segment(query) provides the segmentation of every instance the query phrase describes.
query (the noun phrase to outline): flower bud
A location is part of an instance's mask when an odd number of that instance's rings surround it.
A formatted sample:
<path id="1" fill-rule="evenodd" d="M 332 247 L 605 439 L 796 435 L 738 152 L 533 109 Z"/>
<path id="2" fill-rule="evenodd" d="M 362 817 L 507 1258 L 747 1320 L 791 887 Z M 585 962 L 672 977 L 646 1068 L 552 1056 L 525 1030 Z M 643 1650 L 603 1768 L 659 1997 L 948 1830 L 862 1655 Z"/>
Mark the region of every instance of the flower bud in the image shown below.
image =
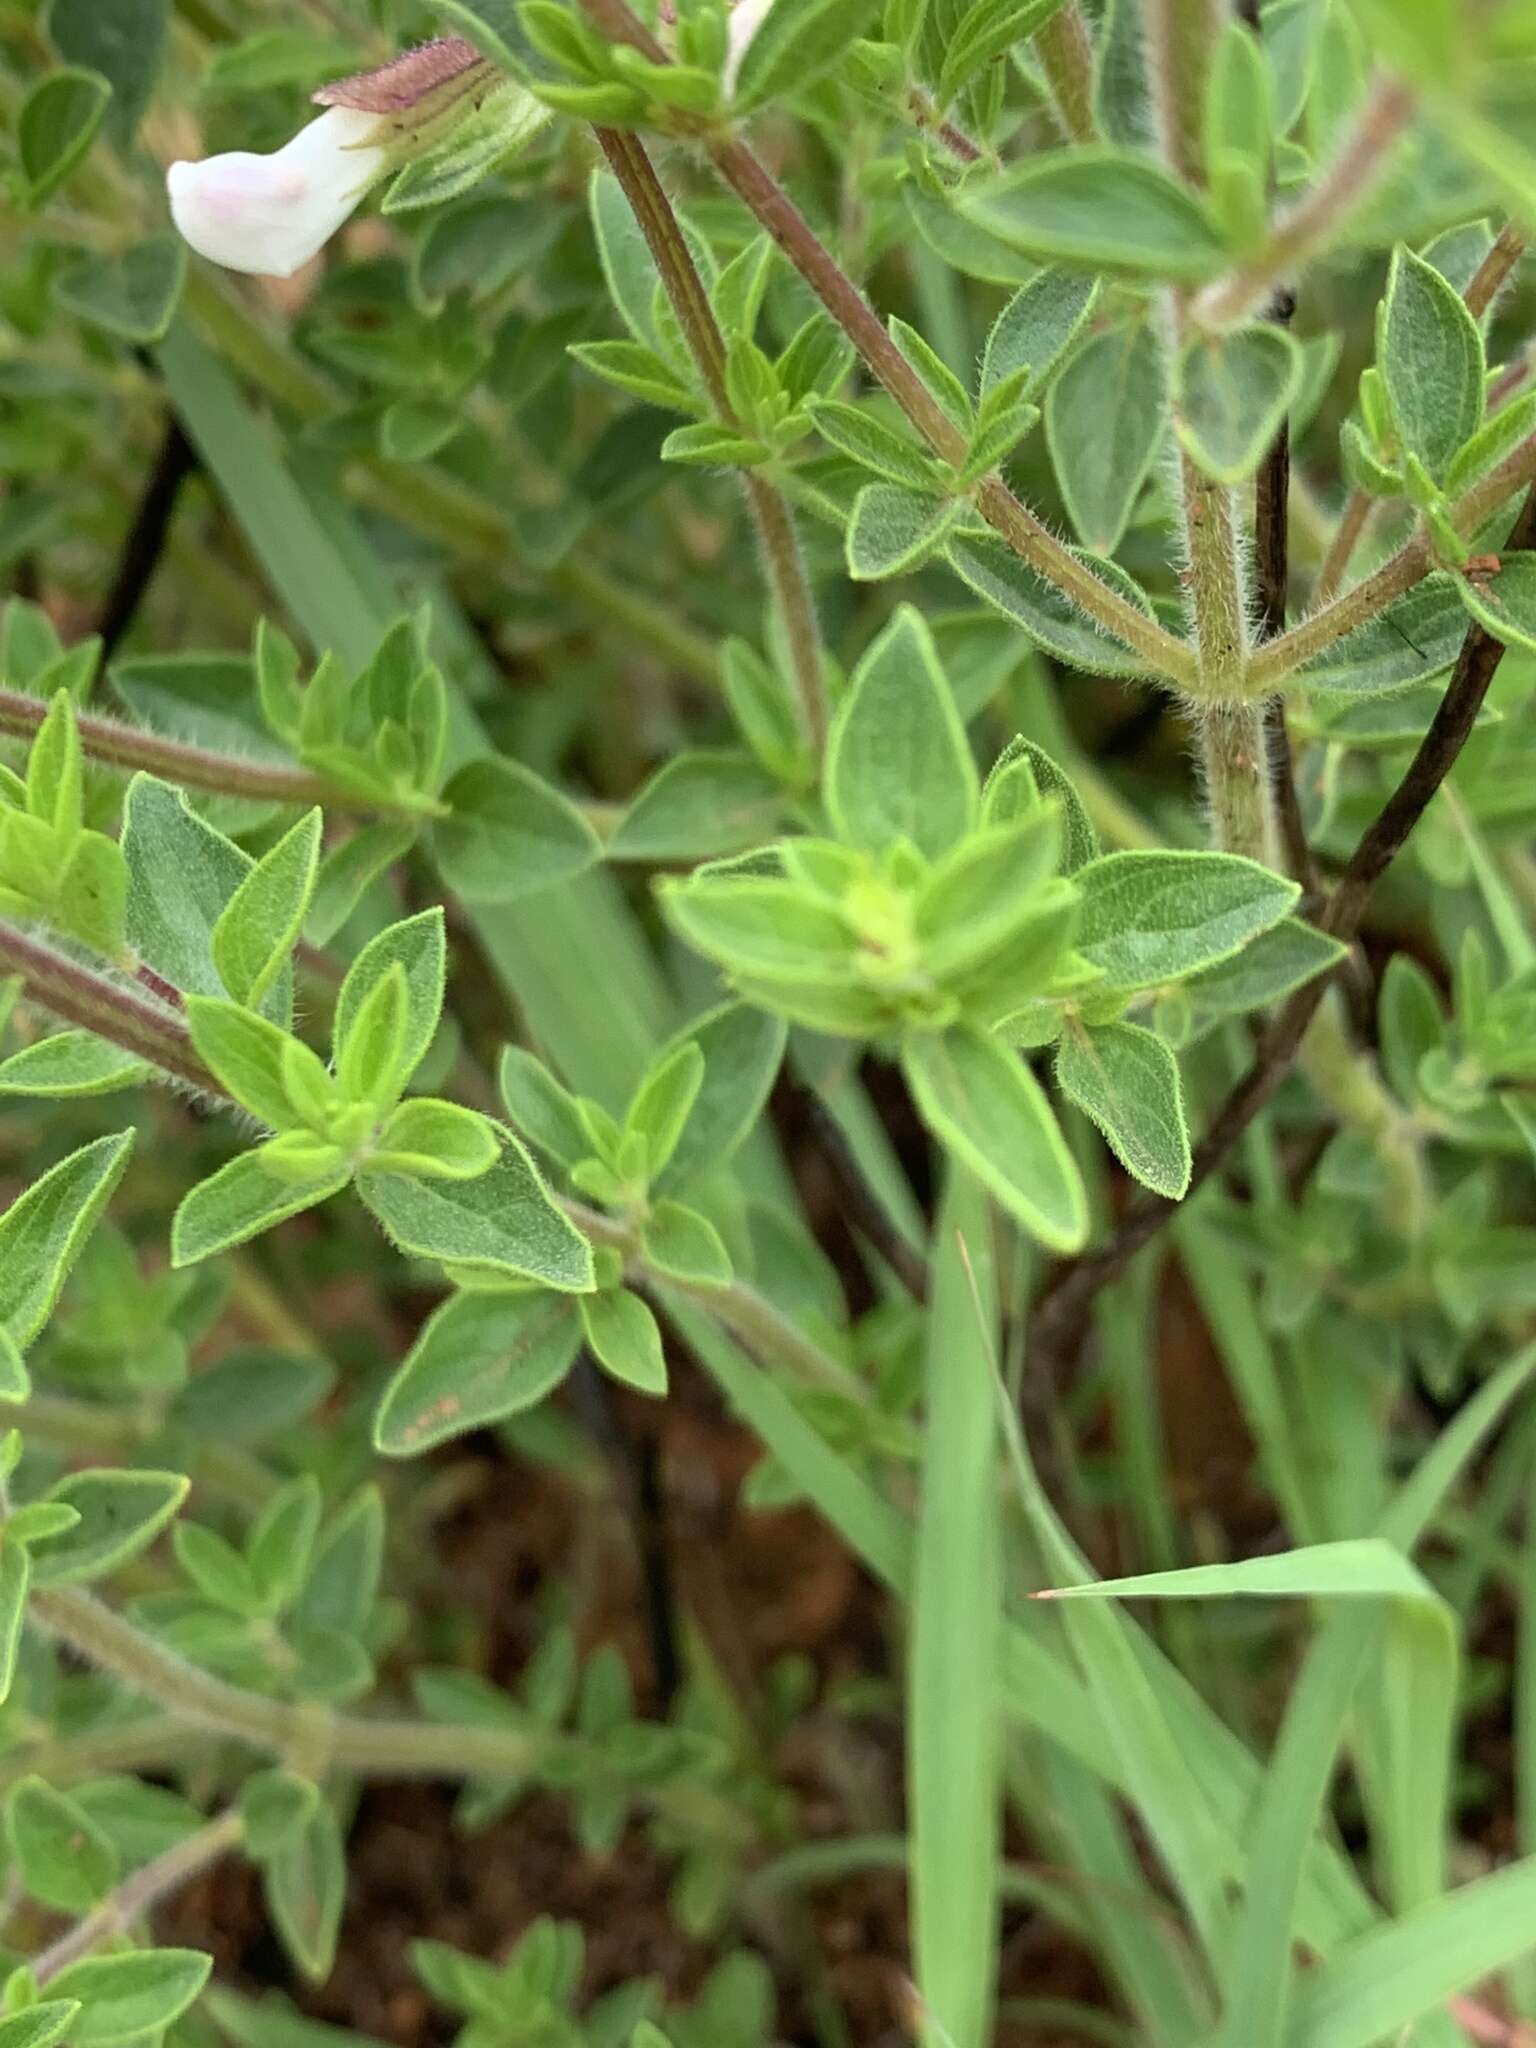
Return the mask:
<path id="1" fill-rule="evenodd" d="M 335 105 L 270 155 L 236 151 L 194 163 L 172 164 L 166 179 L 174 221 L 182 236 L 197 252 L 231 270 L 287 278 L 301 268 L 343 224 L 388 165 L 386 117 Z"/>

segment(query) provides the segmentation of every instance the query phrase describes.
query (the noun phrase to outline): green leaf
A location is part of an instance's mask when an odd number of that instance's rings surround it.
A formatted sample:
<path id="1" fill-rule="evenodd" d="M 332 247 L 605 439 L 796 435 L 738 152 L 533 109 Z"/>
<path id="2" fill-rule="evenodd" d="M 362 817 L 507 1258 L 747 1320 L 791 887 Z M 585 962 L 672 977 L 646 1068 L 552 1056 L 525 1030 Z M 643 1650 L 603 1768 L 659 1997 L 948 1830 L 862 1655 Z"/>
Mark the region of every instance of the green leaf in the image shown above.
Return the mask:
<path id="1" fill-rule="evenodd" d="M 562 1382 L 572 1363 L 581 1338 L 581 1322 L 567 1297 L 540 1292 L 495 1292 L 457 1293 L 435 1311 L 385 1389 L 373 1425 L 373 1445 L 383 1456 L 413 1456 L 453 1437 L 533 1407 Z"/>
<path id="2" fill-rule="evenodd" d="M 125 923 L 127 942 L 171 986 L 185 993 L 221 997 L 227 994 L 213 957 L 213 933 L 220 915 L 255 863 L 246 852 L 192 811 L 181 791 L 142 773 L 131 780 L 125 799 L 122 846 L 129 873 Z M 281 973 L 259 1008 L 269 1020 L 285 1028 L 292 1012 L 292 975 Z"/>
<path id="3" fill-rule="evenodd" d="M 816 431 L 837 450 L 888 481 L 920 491 L 932 491 L 942 484 L 943 472 L 925 450 L 867 408 L 828 398 L 815 398 L 806 406 Z"/>
<path id="4" fill-rule="evenodd" d="M 376 980 L 342 1032 L 337 1030 L 334 1065 L 336 1082 L 343 1098 L 350 1104 L 369 1104 L 378 1112 L 397 1102 L 411 1071 L 405 1058 L 410 996 L 404 968 L 397 960 Z"/>
<path id="5" fill-rule="evenodd" d="M 350 1174 L 345 1165 L 308 1179 L 280 1179 L 264 1164 L 261 1150 L 238 1156 L 188 1192 L 174 1214 L 171 1235 L 171 1265 L 181 1268 L 240 1244 L 287 1219 L 330 1198 L 348 1184 Z"/>
<path id="6" fill-rule="evenodd" d="M 131 1131 L 99 1139 L 68 1156 L 18 1197 L 0 1219 L 0 1325 L 18 1352 L 24 1351 L 48 1319 L 68 1273 L 126 1169 L 135 1134 Z"/>
<path id="7" fill-rule="evenodd" d="M 1045 407 L 1046 433 L 1056 477 L 1073 523 L 1084 543 L 1102 556 L 1114 553 L 1163 437 L 1164 387 L 1160 353 L 1148 323 L 1139 321 L 1127 328 L 1111 329 L 1093 337 L 1078 350 L 1050 388 Z"/>
<path id="8" fill-rule="evenodd" d="M 926 1416 L 913 1568 L 907 1773 L 911 1819 L 914 1960 L 919 1993 L 938 2038 L 979 2043 L 990 2038 L 996 1966 L 1003 1762 L 999 1657 L 1003 1610 L 1003 1537 L 995 1500 L 997 1410 L 991 1347 L 995 1341 L 997 1302 L 991 1223 L 982 1190 L 961 1167 L 950 1171 L 935 1230 L 932 1299 L 924 1345 Z"/>
<path id="9" fill-rule="evenodd" d="M 291 1129 L 303 1121 L 291 1100 L 285 1078 L 285 1051 L 292 1042 L 289 1035 L 253 1011 L 223 999 L 192 995 L 186 1002 L 187 1023 L 196 1052 L 229 1095 L 275 1132 Z"/>
<path id="10" fill-rule="evenodd" d="M 470 1179 L 489 1170 L 498 1160 L 500 1149 L 494 1126 L 481 1113 L 451 1102 L 430 1098 L 412 1098 L 398 1106 L 381 1130 L 371 1169 L 457 1179 Z"/>
<path id="11" fill-rule="evenodd" d="M 83 1098 L 117 1091 L 146 1079 L 155 1071 L 151 1066 L 87 1031 L 71 1030 L 52 1034 L 0 1061 L 0 1094 L 59 1099 Z"/>
<path id="12" fill-rule="evenodd" d="M 703 1054 L 703 1077 L 666 1167 L 651 1174 L 658 1192 L 675 1192 L 727 1165 L 755 1128 L 782 1061 L 787 1033 L 781 1020 L 746 1004 L 728 1003 L 693 1021 L 670 1045 L 689 1042 Z"/>
<path id="13" fill-rule="evenodd" d="M 1445 673 L 1453 666 L 1466 634 L 1467 622 L 1457 580 L 1444 573 L 1434 573 L 1363 626 L 1343 637 L 1299 672 L 1307 689 L 1338 697 L 1367 697 L 1400 691 Z"/>
<path id="14" fill-rule="evenodd" d="M 82 829 L 83 759 L 73 702 L 66 691 L 56 693 L 28 754 L 26 778 L 26 800 L 28 812 L 68 840 Z"/>
<path id="15" fill-rule="evenodd" d="M 689 415 L 700 410 L 700 401 L 672 368 L 650 348 L 630 341 L 603 341 L 572 344 L 567 351 L 577 362 L 612 385 L 647 402 Z"/>
<path id="16" fill-rule="evenodd" d="M 326 851 L 320 863 L 313 900 L 305 921 L 304 936 L 316 945 L 326 945 L 344 925 L 371 884 L 411 850 L 418 834 L 412 826 L 380 822 L 363 827 Z"/>
<path id="17" fill-rule="evenodd" d="M 722 964 L 733 975 L 813 980 L 835 986 L 855 980 L 855 941 L 851 927 L 839 912 L 811 896 L 797 884 L 757 878 L 702 875 L 690 883 L 665 886 L 661 897 L 670 920 L 691 945 Z"/>
<path id="18" fill-rule="evenodd" d="M 1505 645 L 1536 652 L 1536 553 L 1517 553 L 1502 555 L 1498 572 L 1488 577 L 1459 577 L 1454 580 L 1463 606 L 1493 637 Z"/>
<path id="19" fill-rule="evenodd" d="M 850 845 L 881 853 L 903 838 L 931 857 L 945 852 L 974 822 L 978 807 L 977 777 L 967 740 L 926 622 L 912 607 L 901 607 L 858 664 L 837 715 L 829 741 L 824 774 L 825 801 L 839 835 Z"/>
<path id="20" fill-rule="evenodd" d="M 211 937 L 213 960 L 226 989 L 234 1002 L 254 1008 L 273 985 L 299 937 L 313 896 L 318 871 L 323 815 L 318 808 L 309 812 L 250 870 L 216 920 Z"/>
<path id="21" fill-rule="evenodd" d="M 567 1169 L 592 1153 L 592 1144 L 574 1099 L 536 1056 L 520 1047 L 504 1047 L 499 1073 L 501 1094 L 511 1120 L 525 1139 Z"/>
<path id="22" fill-rule="evenodd" d="M 981 391 L 984 398 L 998 386 L 1027 372 L 1028 376 L 1018 395 L 1029 398 L 1044 389 L 1056 365 L 1087 319 L 1097 295 L 1098 281 L 1080 269 L 1049 267 L 1040 271 L 1009 300 L 990 330 L 982 359 Z"/>
<path id="23" fill-rule="evenodd" d="M 468 1181 L 425 1180 L 414 1176 L 365 1171 L 358 1176 L 358 1193 L 391 1240 L 404 1251 L 422 1257 L 537 1281 L 565 1292 L 588 1292 L 594 1284 L 590 1246 L 548 1196 L 525 1149 L 508 1135 L 503 1135 L 500 1158 L 488 1172 Z"/>
<path id="24" fill-rule="evenodd" d="M 345 1850 L 337 1821 L 329 1806 L 319 1801 L 303 1826 L 286 1837 L 263 1863 L 263 1892 L 267 1908 L 285 1950 L 301 1974 L 311 1982 L 320 1983 L 332 1969 L 346 1888 Z"/>
<path id="25" fill-rule="evenodd" d="M 1226 261 L 1225 245 L 1210 217 L 1185 186 L 1144 156 L 1108 148 L 1082 148 L 1036 155 L 999 179 L 974 185 L 960 195 L 958 207 L 967 218 L 1024 253 L 1045 262 L 1064 260 L 1080 266 L 1179 282 L 1197 282 L 1213 275 Z"/>
<path id="26" fill-rule="evenodd" d="M 54 287 L 55 300 L 61 307 L 117 338 L 142 346 L 161 340 L 171 326 L 181 295 L 187 270 L 187 246 L 175 235 L 156 235 L 114 255 L 87 255 L 76 260 L 61 273 Z"/>
<path id="27" fill-rule="evenodd" d="M 733 96 L 737 109 L 743 111 L 783 94 L 795 94 L 836 62 L 846 48 L 866 30 L 878 11 L 880 0 L 775 0 L 775 4 L 761 19 L 740 63 Z"/>
<path id="28" fill-rule="evenodd" d="M 13 1785 L 6 1799 L 5 1822 L 7 1840 L 26 1891 L 40 1903 L 62 1913 L 82 1915 L 103 1899 L 117 1881 L 119 1861 L 110 1841 L 76 1802 L 48 1785 L 40 1777 L 28 1776 Z"/>
<path id="29" fill-rule="evenodd" d="M 9 1699 L 14 1682 L 30 1584 L 30 1561 L 28 1551 L 20 1545 L 9 1544 L 0 1546 L 0 1704 Z M 0 2033 L 0 2048 L 5 2037 Z"/>
<path id="30" fill-rule="evenodd" d="M 1133 851 L 1104 856 L 1081 869 L 1075 878 L 1082 892 L 1082 917 L 1075 945 L 1088 961 L 1102 971 L 1107 986 L 1125 991 L 1178 981 L 1232 956 L 1249 940 L 1282 920 L 1300 894 L 1297 884 L 1243 857 L 1213 852 Z"/>
<path id="31" fill-rule="evenodd" d="M 124 949 L 125 905 L 128 883 L 124 857 L 117 843 L 104 835 L 88 829 L 75 841 L 60 879 L 55 914 L 60 926 L 98 953 L 112 960 L 120 959 Z"/>
<path id="32" fill-rule="evenodd" d="M 647 1178 L 660 1173 L 671 1160 L 703 1083 L 705 1060 L 702 1048 L 686 1040 L 661 1054 L 643 1077 L 625 1117 L 625 1136 L 637 1136 L 644 1141 Z"/>
<path id="33" fill-rule="evenodd" d="M 0 2048 L 52 2048 L 69 2029 L 80 2010 L 78 2001 L 50 1999 L 0 2019 Z"/>
<path id="34" fill-rule="evenodd" d="M 913 491 L 899 484 L 873 483 L 862 487 L 855 498 L 847 531 L 845 548 L 848 573 L 855 582 L 880 580 L 913 570 L 938 549 L 963 508 L 955 501 Z"/>
<path id="35" fill-rule="evenodd" d="M 1400 2039 L 1413 2023 L 1439 2011 L 1457 1993 L 1468 1991 L 1529 1953 L 1536 1905 L 1536 1861 L 1536 1856 L 1514 1863 L 1399 1917 L 1364 1930 L 1298 1978 L 1284 2040 L 1287 2048 L 1373 2048 L 1376 2043 Z"/>
<path id="36" fill-rule="evenodd" d="M 1254 473 L 1296 399 L 1305 364 L 1296 341 L 1279 326 L 1265 323 L 1228 336 L 1197 338 L 1179 356 L 1175 390 L 1176 424 L 1180 439 L 1201 470 L 1220 482 L 1237 483 Z"/>
<path id="37" fill-rule="evenodd" d="M 217 1532 L 193 1523 L 179 1523 L 172 1534 L 172 1548 L 178 1563 L 203 1598 L 234 1615 L 253 1621 L 263 1618 L 262 1593 L 246 1557 Z"/>
<path id="38" fill-rule="evenodd" d="M 319 1789 L 313 1782 L 286 1769 L 274 1768 L 255 1773 L 241 1785 L 238 1804 L 244 1830 L 243 1845 L 255 1861 L 266 1862 L 306 1825 L 319 1803 Z"/>
<path id="39" fill-rule="evenodd" d="M 1465 444 L 1451 463 L 1444 486 L 1447 496 L 1454 498 L 1482 479 L 1536 429 L 1536 391 L 1515 398 L 1486 420 L 1475 435 Z"/>
<path id="40" fill-rule="evenodd" d="M 58 189 L 89 151 L 102 122 L 112 93 L 108 80 L 95 71 L 66 67 L 42 79 L 28 94 L 16 119 L 17 156 L 26 182 L 25 202 L 35 211 Z"/>
<path id="41" fill-rule="evenodd" d="M 994 826 L 1010 823 L 1027 814 L 1041 797 L 1055 797 L 1063 808 L 1063 848 L 1060 866 L 1062 874 L 1071 876 L 1101 851 L 1097 832 L 1072 781 L 1048 753 L 1024 736 L 1015 736 L 1001 752 L 988 775 L 982 793 L 983 824 Z"/>
<path id="42" fill-rule="evenodd" d="M 1337 941 L 1297 918 L 1287 917 L 1250 941 L 1233 957 L 1190 977 L 1183 985 L 1198 1009 L 1213 1015 L 1238 1015 L 1270 1006 L 1345 958 L 1348 950 Z"/>
<path id="43" fill-rule="evenodd" d="M 62 1503 L 77 1511 L 80 1519 L 71 1529 L 31 1545 L 34 1583 L 42 1586 L 80 1584 L 101 1577 L 140 1553 L 173 1518 L 189 1491 L 190 1481 L 181 1474 L 160 1471 L 91 1469 L 65 1477 L 47 1495 L 49 1502 Z"/>
<path id="44" fill-rule="evenodd" d="M 1405 451 L 1417 459 L 1434 482 L 1443 481 L 1452 460 L 1476 432 L 1482 420 L 1486 366 L 1481 331 L 1460 295 L 1431 265 L 1401 246 L 1395 253 L 1386 295 L 1379 314 L 1378 360 L 1398 437 Z"/>
<path id="45" fill-rule="evenodd" d="M 633 800 L 606 848 L 610 860 L 699 860 L 744 850 L 773 836 L 782 818 L 786 798 L 779 780 L 746 755 L 735 751 L 698 749 L 673 756 L 650 778 Z"/>
<path id="46" fill-rule="evenodd" d="M 1119 1023 L 1090 1028 L 1069 1019 L 1057 1049 L 1055 1077 L 1063 1092 L 1092 1119 L 1124 1166 L 1139 1182 L 1171 1200 L 1182 1199 L 1191 1176 L 1191 1150 L 1177 1059 L 1160 1038 L 1137 1025 Z"/>
<path id="47" fill-rule="evenodd" d="M 339 993 L 333 1028 L 333 1042 L 338 1055 L 351 1038 L 370 998 L 396 965 L 403 971 L 405 986 L 404 1028 L 395 1068 L 403 1085 L 424 1058 L 441 1020 L 446 974 L 446 948 L 443 910 L 435 907 L 387 927 L 356 956 Z"/>
<path id="48" fill-rule="evenodd" d="M 998 1201 L 1040 1241 L 1056 1251 L 1073 1252 L 1085 1242 L 1088 1224 L 1087 1203 L 1081 1179 L 1044 1093 L 1024 1062 L 993 1038 L 964 1026 L 941 1034 L 910 1034 L 902 1045 L 902 1068 L 923 1122 L 960 1163 L 973 1171 Z"/>
<path id="49" fill-rule="evenodd" d="M 50 0 L 47 28 L 55 45 L 65 60 L 102 74 L 112 89 L 110 124 L 119 143 L 129 140 L 152 95 L 167 39 L 170 19 L 170 0 Z"/>
<path id="50" fill-rule="evenodd" d="M 471 761 L 454 775 L 442 794 L 450 816 L 434 822 L 429 836 L 446 884 L 472 902 L 505 903 L 579 875 L 601 857 L 602 844 L 580 811 L 548 783 L 517 762 L 500 756 Z"/>
<path id="51" fill-rule="evenodd" d="M 999 536 L 966 534 L 950 539 L 945 552 L 950 565 L 965 584 L 998 612 L 1024 628 L 1033 640 L 1066 664 L 1090 674 L 1126 677 L 1145 676 L 1149 661 L 1091 623 L 1061 591 L 1036 574 Z M 1086 557 L 1092 569 L 1137 608 L 1152 616 L 1150 601 L 1125 571 L 1109 560 Z"/>
<path id="52" fill-rule="evenodd" d="M 668 1380 L 660 1330 L 648 1305 L 634 1292 L 621 1288 L 582 1297 L 580 1304 L 583 1331 L 587 1345 L 600 1365 L 616 1379 L 642 1393 L 657 1396 L 666 1395 Z"/>
<path id="53" fill-rule="evenodd" d="M 1032 34 L 1055 14 L 1063 0 L 978 0 L 959 19 L 951 36 L 947 38 L 938 84 L 939 103 L 948 105 L 963 86 L 995 59 L 1004 56 L 1018 43 Z"/>
<path id="54" fill-rule="evenodd" d="M 673 1200 L 656 1201 L 641 1228 L 641 1249 L 646 1262 L 664 1277 L 693 1286 L 711 1288 L 728 1286 L 732 1278 L 732 1263 L 723 1241 L 711 1222 L 698 1211 Z"/>

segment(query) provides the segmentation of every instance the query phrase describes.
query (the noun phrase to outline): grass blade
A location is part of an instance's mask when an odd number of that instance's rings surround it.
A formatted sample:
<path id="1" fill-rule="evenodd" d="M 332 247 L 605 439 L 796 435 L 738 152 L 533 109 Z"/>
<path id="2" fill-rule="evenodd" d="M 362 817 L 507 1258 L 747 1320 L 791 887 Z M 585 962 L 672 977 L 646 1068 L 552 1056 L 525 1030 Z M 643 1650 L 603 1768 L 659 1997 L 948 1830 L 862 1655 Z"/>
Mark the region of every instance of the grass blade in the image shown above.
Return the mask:
<path id="1" fill-rule="evenodd" d="M 997 1489 L 995 1409 L 988 1341 L 997 1313 L 989 1211 L 972 1177 L 952 1167 L 935 1234 L 932 1301 L 926 1345 L 926 1411 L 910 1634 L 907 1772 L 913 1841 L 912 1894 L 913 1942 L 918 1988 L 929 2019 L 928 2040 L 978 2048 L 988 2039 L 997 1949 L 997 1868 L 1000 1851 L 1000 1712 L 998 1662 L 1002 1586 L 1001 1505 Z"/>

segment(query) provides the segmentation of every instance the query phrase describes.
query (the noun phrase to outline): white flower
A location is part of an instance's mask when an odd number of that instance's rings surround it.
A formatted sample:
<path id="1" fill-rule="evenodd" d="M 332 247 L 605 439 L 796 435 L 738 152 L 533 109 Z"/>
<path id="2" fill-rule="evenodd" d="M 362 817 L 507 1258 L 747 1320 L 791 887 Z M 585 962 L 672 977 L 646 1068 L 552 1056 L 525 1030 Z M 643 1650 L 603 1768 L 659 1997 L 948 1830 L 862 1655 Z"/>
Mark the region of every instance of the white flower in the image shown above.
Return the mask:
<path id="1" fill-rule="evenodd" d="M 722 82 L 727 98 L 734 97 L 738 78 L 747 50 L 770 10 L 773 0 L 736 0 L 727 20 L 727 49 L 722 75 Z"/>
<path id="2" fill-rule="evenodd" d="M 182 236 L 198 253 L 231 270 L 287 278 L 309 261 L 346 220 L 387 166 L 385 118 L 337 105 L 306 126 L 283 147 L 270 155 L 235 151 L 198 162 L 172 164 L 167 179 L 172 215 Z"/>

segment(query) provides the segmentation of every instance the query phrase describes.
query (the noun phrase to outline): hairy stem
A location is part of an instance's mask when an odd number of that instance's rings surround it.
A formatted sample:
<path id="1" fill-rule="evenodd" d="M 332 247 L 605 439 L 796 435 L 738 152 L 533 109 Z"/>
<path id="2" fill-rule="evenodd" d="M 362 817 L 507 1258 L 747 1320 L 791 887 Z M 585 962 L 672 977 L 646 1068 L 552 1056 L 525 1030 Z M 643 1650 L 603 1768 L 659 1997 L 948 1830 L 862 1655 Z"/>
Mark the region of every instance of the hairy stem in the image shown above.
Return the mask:
<path id="1" fill-rule="evenodd" d="M 1396 856 L 1455 763 L 1471 733 L 1505 649 L 1475 623 L 1469 627 L 1445 695 L 1397 787 L 1358 844 L 1318 924 L 1346 944 L 1357 935 L 1376 884 Z M 1296 992 L 1265 1029 L 1250 1067 L 1221 1104 L 1194 1153 L 1192 1177 L 1186 1200 L 1217 1170 L 1284 1079 L 1333 978 L 1325 974 Z M 1036 1309 L 1035 1336 L 1048 1354 L 1059 1348 L 1101 1287 L 1113 1280 L 1181 1205 L 1158 1196 L 1145 1196 L 1130 1204 L 1106 1246 L 1059 1266 Z M 1513 550 L 1536 543 L 1536 489 L 1529 491 L 1508 543 Z"/>
<path id="2" fill-rule="evenodd" d="M 1270 756 L 1265 706 L 1253 703 L 1201 703 L 1196 710 L 1200 756 L 1211 825 L 1211 844 L 1221 850 L 1271 864 L 1275 857 L 1275 822 L 1271 799 Z"/>
<path id="3" fill-rule="evenodd" d="M 1095 59 L 1091 33 L 1078 0 L 1067 0 L 1034 35 L 1034 48 L 1050 92 L 1052 104 L 1067 140 L 1088 145 L 1099 140 L 1094 103 L 1095 81 Z"/>
<path id="4" fill-rule="evenodd" d="M 751 430 L 737 419 L 725 385 L 726 344 L 670 202 L 637 135 L 600 127 L 594 133 L 623 191 L 660 272 L 662 284 L 720 423 L 747 432 Z M 769 587 L 779 612 L 790 657 L 802 734 L 816 756 L 824 750 L 828 723 L 828 706 L 819 626 L 790 507 L 780 491 L 755 471 L 743 470 L 741 480 L 761 546 Z"/>
<path id="5" fill-rule="evenodd" d="M 444 814 L 444 806 L 427 799 L 413 805 L 376 802 L 301 767 L 232 755 L 165 737 L 97 714 L 79 713 L 76 720 L 83 752 L 92 759 L 129 772 L 144 771 L 186 788 L 292 805 L 321 805 L 334 812 L 413 822 Z M 51 709 L 46 700 L 0 687 L 0 733 L 22 739 L 33 737 Z"/>
<path id="6" fill-rule="evenodd" d="M 594 1770 L 603 1769 L 601 1759 L 581 1738 L 544 1730 L 341 1715 L 323 1707 L 296 1706 L 247 1691 L 211 1676 L 168 1650 L 91 1595 L 76 1589 L 55 1588 L 34 1594 L 28 1610 L 28 1621 L 136 1694 L 154 1701 L 178 1722 L 287 1760 L 304 1775 L 319 1776 L 332 1769 L 356 1776 L 519 1779 L 557 1752 Z M 746 1825 L 739 1810 L 707 1789 L 681 1785 L 640 1788 L 638 1794 L 654 1807 L 728 1839 L 741 1840 Z"/>
<path id="7" fill-rule="evenodd" d="M 963 461 L 967 440 L 898 349 L 867 299 L 837 262 L 779 184 L 743 141 L 711 132 L 700 136 L 711 162 L 819 298 L 875 376 L 936 455 L 950 464 Z M 996 471 L 975 488 L 976 507 L 1019 557 L 1116 638 L 1146 659 L 1150 672 L 1180 683 L 1193 679 L 1193 651 L 1096 576 L 1019 501 Z M 652 63 L 669 63 L 669 56 L 624 0 L 582 0 L 588 16 L 610 40 L 638 49 Z"/>
<path id="8" fill-rule="evenodd" d="M 159 1903 L 238 1847 L 244 1837 L 244 1824 L 238 1811 L 232 1808 L 142 1866 L 62 1936 L 30 1961 L 33 1973 L 40 1988 L 102 1944 L 128 1932 Z"/>
<path id="9" fill-rule="evenodd" d="M 1201 124 L 1205 78 L 1211 52 L 1222 27 L 1223 10 L 1220 0 L 1144 0 L 1142 11 L 1147 69 L 1162 153 L 1173 168 L 1189 183 L 1203 183 L 1203 158 Z"/>
<path id="10" fill-rule="evenodd" d="M 1304 261 L 1325 247 L 1376 183 L 1391 148 L 1402 132 L 1415 106 L 1412 90 L 1397 79 L 1382 74 L 1373 84 L 1355 127 L 1312 190 L 1274 223 L 1264 246 L 1233 273 L 1207 287 L 1194 302 L 1193 313 L 1197 324 L 1218 329 L 1236 326 L 1251 315 L 1276 284 L 1294 275 Z"/>

